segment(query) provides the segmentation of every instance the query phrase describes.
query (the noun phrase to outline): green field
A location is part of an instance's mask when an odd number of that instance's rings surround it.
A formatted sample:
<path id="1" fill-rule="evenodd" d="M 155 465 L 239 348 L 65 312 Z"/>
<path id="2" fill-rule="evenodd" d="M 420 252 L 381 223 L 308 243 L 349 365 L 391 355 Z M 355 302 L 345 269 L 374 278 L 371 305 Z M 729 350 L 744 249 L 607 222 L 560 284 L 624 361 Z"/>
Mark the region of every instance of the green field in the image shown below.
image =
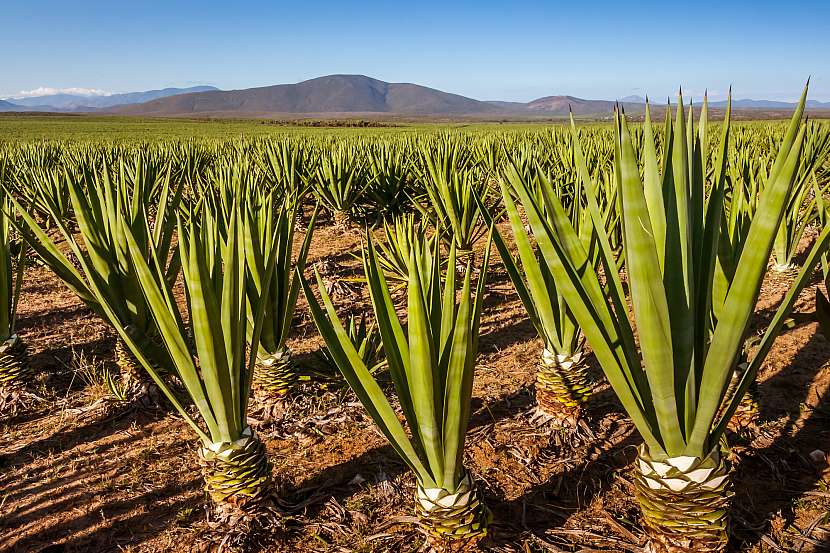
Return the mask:
<path id="1" fill-rule="evenodd" d="M 23 142 L 43 140 L 59 141 L 68 140 L 88 142 L 134 142 L 175 140 L 192 138 L 229 140 L 244 137 L 278 136 L 287 133 L 369 135 L 396 133 L 421 133 L 425 131 L 447 129 L 463 129 L 476 132 L 498 130 L 512 130 L 516 131 L 538 129 L 551 123 L 419 123 L 399 122 L 391 123 L 387 126 L 346 126 L 333 123 L 329 126 L 293 125 L 289 122 L 264 120 L 149 118 L 141 118 L 110 116 L 34 116 L 9 115 L 0 117 L 0 140 Z"/>

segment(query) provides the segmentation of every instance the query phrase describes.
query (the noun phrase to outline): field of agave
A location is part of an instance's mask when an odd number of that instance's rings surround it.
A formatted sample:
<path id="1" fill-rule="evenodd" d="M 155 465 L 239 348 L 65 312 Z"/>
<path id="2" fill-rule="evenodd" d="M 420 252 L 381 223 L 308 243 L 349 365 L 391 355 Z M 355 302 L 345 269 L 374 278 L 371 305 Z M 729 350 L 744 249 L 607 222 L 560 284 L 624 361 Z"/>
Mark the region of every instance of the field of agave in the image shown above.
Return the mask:
<path id="1" fill-rule="evenodd" d="M 629 551 L 633 552 L 820 551 L 830 548 L 828 442 L 830 438 L 830 262 L 830 124 L 804 120 L 804 98 L 789 122 L 709 122 L 708 111 L 679 106 L 634 124 L 619 113 L 610 125 L 364 132 L 305 133 L 223 140 L 160 140 L 142 144 L 54 141 L 0 143 L 0 411 L 0 550 L 17 551 Z"/>

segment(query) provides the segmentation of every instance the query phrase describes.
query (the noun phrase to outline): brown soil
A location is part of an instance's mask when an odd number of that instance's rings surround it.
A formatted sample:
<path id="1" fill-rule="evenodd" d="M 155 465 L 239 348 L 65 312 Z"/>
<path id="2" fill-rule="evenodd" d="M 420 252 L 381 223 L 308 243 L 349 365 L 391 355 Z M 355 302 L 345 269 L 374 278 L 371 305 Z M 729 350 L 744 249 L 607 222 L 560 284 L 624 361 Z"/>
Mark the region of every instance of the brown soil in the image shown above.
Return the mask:
<path id="1" fill-rule="evenodd" d="M 19 332 L 29 345 L 38 375 L 35 391 L 45 401 L 1 425 L 4 439 L 0 447 L 0 551 L 140 551 L 144 552 L 200 550 L 209 534 L 193 432 L 171 411 L 119 410 L 100 400 L 106 390 L 82 380 L 74 369 L 82 358 L 113 361 L 114 335 L 43 267 L 28 268 L 20 311 Z M 540 346 L 502 267 L 495 261 L 490 272 L 466 461 L 494 514 L 493 532 L 482 546 L 485 551 L 640 551 L 644 543 L 629 470 L 639 439 L 606 386 L 602 387 L 589 406 L 590 433 L 575 445 L 527 422 L 532 409 L 532 387 Z M 255 551 L 418 551 L 425 538 L 411 523 L 414 480 L 353 397 L 333 375 L 324 379 L 317 370 L 296 392 L 286 418 L 259 429 L 272 459 L 280 507 L 288 513 L 279 530 L 268 531 Z M 733 436 L 737 491 L 731 532 L 736 551 L 830 551 L 828 520 L 830 471 L 826 462 L 811 459 L 811 452 L 830 449 L 830 345 L 807 317 L 797 317 L 798 325 L 779 338 L 759 378 L 763 425 L 754 441 Z M 324 258 L 336 262 L 344 274 L 361 274 L 360 263 L 349 253 L 359 251 L 360 235 L 321 227 L 315 237 L 309 265 Z M 302 364 L 313 367 L 320 342 L 302 297 L 290 346 Z M 769 275 L 759 305 L 759 321 L 770 313 L 790 284 L 793 275 Z M 810 314 L 818 278 L 802 295 L 796 311 Z M 367 308 L 365 301 L 344 300 L 342 308 Z"/>

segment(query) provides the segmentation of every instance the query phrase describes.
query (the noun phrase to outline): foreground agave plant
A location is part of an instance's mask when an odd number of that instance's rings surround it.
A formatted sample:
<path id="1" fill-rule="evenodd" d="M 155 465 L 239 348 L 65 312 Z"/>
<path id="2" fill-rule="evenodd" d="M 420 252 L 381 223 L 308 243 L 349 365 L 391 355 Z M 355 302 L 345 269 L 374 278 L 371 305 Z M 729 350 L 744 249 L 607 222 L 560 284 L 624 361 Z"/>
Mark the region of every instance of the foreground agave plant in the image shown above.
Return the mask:
<path id="1" fill-rule="evenodd" d="M 315 321 L 336 364 L 377 425 L 417 477 L 416 512 L 428 532 L 435 547 L 464 546 L 475 543 L 486 534 L 489 514 L 471 477 L 463 465 L 464 442 L 470 415 L 470 405 L 486 270 L 481 271 L 474 299 L 471 286 L 472 263 L 468 260 L 458 303 L 455 276 L 452 270 L 445 280 L 441 277 L 437 234 L 432 243 L 422 242 L 410 250 L 408 288 L 407 332 L 399 320 L 370 235 L 363 257 L 373 305 L 390 371 L 404 415 L 411 432 L 410 437 L 340 321 L 319 275 L 317 279 L 324 309 L 319 305 L 308 283 L 303 279 L 303 287 Z M 450 247 L 449 266 L 455 267 L 455 247 Z M 486 268 L 489 257 L 489 246 L 482 267 Z"/>
<path id="2" fill-rule="evenodd" d="M 728 537 L 726 528 L 731 491 L 730 470 L 719 448 L 724 430 L 766 353 L 757 353 L 726 410 L 721 408 L 729 379 L 736 366 L 777 232 L 791 192 L 804 138 L 802 119 L 806 89 L 778 153 L 721 310 L 721 315 L 713 325 L 712 283 L 720 233 L 729 128 L 728 114 L 711 170 L 709 166 L 707 123 L 703 114 L 698 133 L 686 122 L 681 97 L 674 125 L 667 117 L 662 175 L 648 112 L 644 129 L 644 171 L 642 175 L 625 116 L 617 115 L 615 173 L 619 184 L 625 261 L 630 295 L 626 296 L 611 252 L 603 218 L 596 201 L 596 185 L 589 176 L 578 140 L 574 142 L 589 212 L 594 223 L 606 286 L 589 260 L 589 255 L 557 196 L 543 192 L 540 200 L 523 181 L 511 183 L 526 211 L 541 253 L 551 261 L 551 271 L 613 388 L 643 438 L 634 471 L 636 488 L 651 552 L 724 551 Z M 712 174 L 711 193 L 705 198 L 706 176 Z M 635 326 L 628 320 L 628 299 L 632 303 Z M 640 351 L 636 347 L 634 327 L 639 337 Z"/>
<path id="3" fill-rule="evenodd" d="M 592 393 L 593 384 L 588 371 L 584 337 L 566 302 L 562 291 L 555 282 L 551 265 L 555 260 L 547 258 L 535 251 L 508 184 L 500 179 L 503 199 L 518 252 L 518 261 L 514 257 L 497 230 L 494 237 L 500 256 L 529 317 L 544 345 L 536 381 L 537 419 L 552 420 L 563 428 L 576 429 L 582 407 Z M 593 228 L 590 217 L 581 203 L 581 188 L 578 182 L 567 212 L 569 220 L 575 227 L 585 250 L 589 252 L 594 266 L 598 263 L 593 236 Z M 563 189 L 542 175 L 532 186 L 537 192 L 537 196 L 543 195 L 563 197 Z M 522 186 L 525 178 L 513 159 L 509 158 L 504 170 L 506 181 Z M 540 212 L 549 226 L 554 223 L 539 201 Z"/>
<path id="4" fill-rule="evenodd" d="M 23 402 L 25 394 L 24 390 L 32 375 L 27 346 L 15 331 L 15 320 L 22 282 L 25 258 L 25 244 L 13 242 L 10 220 L 13 215 L 5 190 L 0 187 L 0 414 L 14 413 Z"/>
<path id="5" fill-rule="evenodd" d="M 148 357 L 159 370 L 170 370 L 172 366 L 169 356 L 160 343 L 157 325 L 138 284 L 127 250 L 126 235 L 130 232 L 141 245 L 146 257 L 152 249 L 164 264 L 163 281 L 173 283 L 179 274 L 179 262 L 173 238 L 175 223 L 169 214 L 177 209 L 181 200 L 182 188 L 170 185 L 169 172 L 160 173 L 146 168 L 146 160 L 139 160 L 130 168 L 123 161 L 114 176 L 106 165 L 96 174 L 85 172 L 83 181 L 66 172 L 65 183 L 78 227 L 78 233 L 73 232 L 63 215 L 62 207 L 49 195 L 42 196 L 43 204 L 49 215 L 45 228 L 41 227 L 24 206 L 12 199 L 20 218 L 12 223 L 44 263 L 96 314 L 132 335 L 134 341 L 142 343 Z M 157 402 L 157 391 L 120 339 L 116 343 L 116 361 L 121 373 L 121 382 L 115 395 L 147 406 Z M 152 229 L 147 220 L 151 203 L 158 207 Z M 47 231 L 50 227 L 57 228 L 57 242 Z M 111 306 L 115 319 L 108 317 L 104 305 Z"/>
<path id="6" fill-rule="evenodd" d="M 246 360 L 247 341 L 257 351 L 266 303 L 261 301 L 249 324 L 245 291 L 249 278 L 243 237 L 253 231 L 235 207 L 230 214 L 225 237 L 221 237 L 212 220 L 203 213 L 198 216 L 191 213 L 186 221 L 179 216 L 177 225 L 186 304 L 195 347 L 191 347 L 190 333 L 169 282 L 164 278 L 162 262 L 153 250 L 148 261 L 145 251 L 131 231 L 125 233 L 130 261 L 134 266 L 138 284 L 158 325 L 161 340 L 171 359 L 177 375 L 199 414 L 200 425 L 179 400 L 147 354 L 146 347 L 122 327 L 118 327 L 119 334 L 179 413 L 197 434 L 202 442 L 198 455 L 205 482 L 205 490 L 213 501 L 218 521 L 230 524 L 256 516 L 270 489 L 271 469 L 263 443 L 248 425 L 246 414 L 255 354 Z M 261 289 L 267 294 L 273 273 L 276 245 L 265 251 L 265 272 L 259 276 Z M 105 313 L 115 322 L 118 318 L 111 304 L 104 304 Z"/>

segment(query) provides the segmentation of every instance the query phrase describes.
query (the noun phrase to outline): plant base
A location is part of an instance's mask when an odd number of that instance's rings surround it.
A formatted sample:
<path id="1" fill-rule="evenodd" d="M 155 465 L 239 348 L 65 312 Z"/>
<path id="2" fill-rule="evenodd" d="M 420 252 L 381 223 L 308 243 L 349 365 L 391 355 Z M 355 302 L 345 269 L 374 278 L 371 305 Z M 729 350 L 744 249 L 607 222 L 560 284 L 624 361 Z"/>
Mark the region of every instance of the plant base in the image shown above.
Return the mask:
<path id="1" fill-rule="evenodd" d="M 559 355 L 545 349 L 542 355 L 539 368 L 537 372 L 536 392 L 537 413 L 533 419 L 540 422 L 554 421 L 565 429 L 577 427 L 583 405 L 591 395 L 593 387 L 588 371 L 584 352 L 579 352 L 572 355 Z"/>
<path id="2" fill-rule="evenodd" d="M 271 467 L 266 455 L 265 447 L 250 427 L 243 431 L 243 437 L 233 442 L 218 442 L 199 448 L 198 455 L 205 483 L 205 490 L 213 502 L 215 519 L 219 524 L 232 526 L 243 520 L 256 518 L 270 490 L 271 482 Z"/>
<path id="3" fill-rule="evenodd" d="M 717 448 L 704 458 L 686 457 L 677 457 L 659 461 L 652 460 L 644 446 L 640 446 L 636 466 L 634 471 L 637 496 L 643 515 L 642 523 L 650 542 L 645 550 L 654 553 L 712 553 L 725 551 L 728 538 L 727 527 L 729 503 L 733 494 L 731 487 L 730 469 Z"/>
<path id="4" fill-rule="evenodd" d="M 429 543 L 436 551 L 465 551 L 474 548 L 481 539 L 486 536 L 491 514 L 481 500 L 479 494 L 469 474 L 465 474 L 460 483 L 454 492 L 439 488 L 425 488 L 418 484 L 416 494 L 416 513 L 429 535 Z"/>
<path id="5" fill-rule="evenodd" d="M 33 372 L 29 363 L 28 349 L 26 344 L 15 334 L 0 344 L 0 414 L 7 415 L 13 415 L 28 404 L 27 399 L 30 395 L 25 391 L 26 385 L 30 382 Z"/>
<path id="6" fill-rule="evenodd" d="M 285 404 L 289 393 L 294 387 L 299 379 L 289 348 L 284 348 L 273 354 L 265 356 L 258 356 L 255 364 L 254 373 L 252 378 L 254 399 L 257 405 L 256 410 L 257 416 L 264 421 L 271 421 L 280 419 L 285 411 Z"/>
<path id="7" fill-rule="evenodd" d="M 353 228 L 352 220 L 349 214 L 344 212 L 338 211 L 334 211 L 332 218 L 333 227 L 337 230 L 346 232 L 352 230 Z"/>
<path id="8" fill-rule="evenodd" d="M 162 406 L 162 394 L 158 387 L 143 367 L 141 367 L 138 361 L 122 340 L 117 339 L 115 349 L 116 362 L 120 375 L 120 384 L 116 387 L 110 383 L 111 390 L 118 399 L 146 408 L 156 408 Z"/>

